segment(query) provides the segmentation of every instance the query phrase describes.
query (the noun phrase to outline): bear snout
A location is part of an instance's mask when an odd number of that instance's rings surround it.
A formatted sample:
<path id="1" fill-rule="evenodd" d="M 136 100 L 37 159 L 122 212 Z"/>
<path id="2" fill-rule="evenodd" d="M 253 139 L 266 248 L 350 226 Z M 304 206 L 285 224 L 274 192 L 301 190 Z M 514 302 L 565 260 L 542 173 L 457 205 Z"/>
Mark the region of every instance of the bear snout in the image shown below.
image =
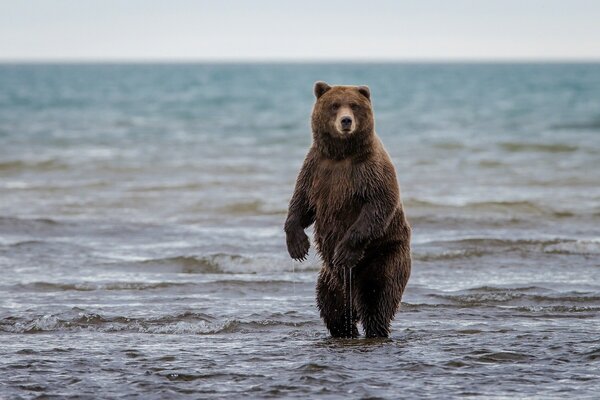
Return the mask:
<path id="1" fill-rule="evenodd" d="M 341 118 L 340 122 L 343 130 L 350 130 L 353 121 L 351 117 L 349 116 L 345 116 Z"/>
<path id="2" fill-rule="evenodd" d="M 352 112 L 348 107 L 343 107 L 337 112 L 337 117 L 335 123 L 335 127 L 339 134 L 343 134 L 345 135 L 350 134 L 354 132 L 356 128 L 356 121 Z"/>

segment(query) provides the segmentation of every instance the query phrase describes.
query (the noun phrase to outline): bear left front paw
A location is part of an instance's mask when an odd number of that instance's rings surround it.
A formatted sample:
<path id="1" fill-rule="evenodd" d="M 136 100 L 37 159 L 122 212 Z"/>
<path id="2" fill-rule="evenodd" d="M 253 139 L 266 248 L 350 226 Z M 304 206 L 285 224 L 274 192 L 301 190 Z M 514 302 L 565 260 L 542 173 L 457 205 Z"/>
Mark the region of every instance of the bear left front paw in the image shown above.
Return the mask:
<path id="1" fill-rule="evenodd" d="M 363 255 L 363 250 L 349 247 L 341 244 L 336 247 L 334 253 L 333 264 L 335 267 L 346 268 L 351 268 L 357 265 Z"/>

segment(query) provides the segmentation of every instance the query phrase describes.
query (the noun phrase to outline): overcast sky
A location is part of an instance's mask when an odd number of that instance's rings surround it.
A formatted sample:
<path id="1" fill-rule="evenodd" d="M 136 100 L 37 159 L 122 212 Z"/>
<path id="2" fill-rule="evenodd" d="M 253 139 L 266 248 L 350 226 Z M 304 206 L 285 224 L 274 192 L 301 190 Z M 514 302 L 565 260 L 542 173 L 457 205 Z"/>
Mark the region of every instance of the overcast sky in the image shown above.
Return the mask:
<path id="1" fill-rule="evenodd" d="M 172 0 L 162 1 L 140 0 L 0 0 L 0 60 L 188 60 L 192 61 L 213 60 L 487 60 L 600 59 L 600 1 L 596 0 L 360 0 L 331 1 L 301 0 L 292 1 L 278 0 L 216 0 L 212 1 Z"/>

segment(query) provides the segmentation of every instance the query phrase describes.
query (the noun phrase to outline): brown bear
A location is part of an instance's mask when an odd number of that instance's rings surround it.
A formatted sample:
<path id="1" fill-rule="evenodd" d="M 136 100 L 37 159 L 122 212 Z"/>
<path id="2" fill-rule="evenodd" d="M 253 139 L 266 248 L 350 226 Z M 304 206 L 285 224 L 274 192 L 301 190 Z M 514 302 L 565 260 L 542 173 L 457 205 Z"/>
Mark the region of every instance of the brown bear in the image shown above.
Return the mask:
<path id="1" fill-rule="evenodd" d="M 332 337 L 358 337 L 357 324 L 360 320 L 367 337 L 385 337 L 389 335 L 391 322 L 399 306 L 411 269 L 410 242 L 411 230 L 403 211 L 395 169 L 374 128 L 374 121 L 369 88 L 365 86 L 330 86 L 323 82 L 317 82 L 314 87 L 316 99 L 312 114 L 313 142 L 300 171 L 289 207 L 285 228 L 288 252 L 293 259 L 303 261 L 308 253 L 310 242 L 304 230 L 314 223 L 314 234 L 318 252 L 323 262 L 317 285 L 317 307 Z"/>

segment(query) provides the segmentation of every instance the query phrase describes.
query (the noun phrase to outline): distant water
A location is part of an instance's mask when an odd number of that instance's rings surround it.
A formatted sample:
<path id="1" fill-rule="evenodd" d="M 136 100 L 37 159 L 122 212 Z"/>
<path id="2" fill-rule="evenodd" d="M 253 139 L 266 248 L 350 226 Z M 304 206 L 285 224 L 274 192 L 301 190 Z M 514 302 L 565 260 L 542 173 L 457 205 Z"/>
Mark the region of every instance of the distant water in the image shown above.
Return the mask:
<path id="1" fill-rule="evenodd" d="M 600 392 L 600 64 L 500 65 L 217 64 L 205 65 L 0 65 L 0 398 L 70 397 L 93 398 L 244 398 L 248 397 L 332 398 L 414 398 L 483 397 L 592 398 Z M 314 255 L 303 265 L 288 259 L 282 227 L 296 175 L 310 143 L 309 117 L 313 101 L 312 84 L 316 79 L 341 84 L 367 84 L 371 87 L 379 134 L 396 164 L 407 214 L 414 230 L 414 268 L 390 341 L 330 340 L 315 308 L 314 289 L 319 263 Z"/>

